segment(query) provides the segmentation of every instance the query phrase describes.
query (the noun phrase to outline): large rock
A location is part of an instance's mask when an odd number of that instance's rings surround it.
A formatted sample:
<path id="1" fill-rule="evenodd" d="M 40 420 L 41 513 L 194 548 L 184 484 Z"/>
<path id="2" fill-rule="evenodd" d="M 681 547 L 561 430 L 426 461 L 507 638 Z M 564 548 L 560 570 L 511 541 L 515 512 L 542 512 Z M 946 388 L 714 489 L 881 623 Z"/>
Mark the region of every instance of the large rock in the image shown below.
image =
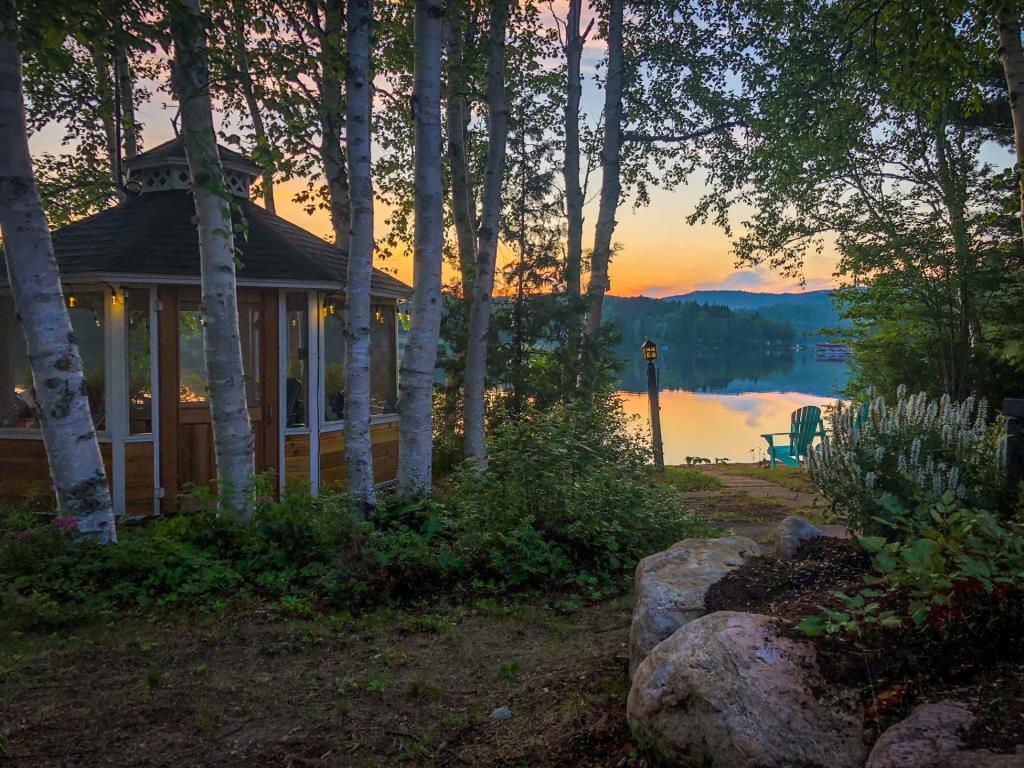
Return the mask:
<path id="1" fill-rule="evenodd" d="M 794 515 L 787 517 L 780 523 L 770 539 L 768 546 L 770 553 L 782 560 L 789 560 L 794 557 L 799 546 L 806 541 L 816 538 L 827 536 L 828 534 L 803 518 Z"/>
<path id="2" fill-rule="evenodd" d="M 637 668 L 627 703 L 628 723 L 639 741 L 672 763 L 720 766 L 730 768 L 861 768 L 867 752 L 862 740 L 862 723 L 854 708 L 821 692 L 827 690 L 817 671 L 814 644 L 777 636 L 774 620 L 762 615 L 723 611 L 710 614 L 685 625 L 655 648 Z"/>
<path id="3" fill-rule="evenodd" d="M 1016 754 L 995 753 L 988 750 L 966 750 L 961 738 L 975 720 L 967 704 L 951 701 L 920 705 L 912 711 L 909 717 L 886 730 L 877 741 L 869 756 L 866 768 L 1021 768 L 1024 764 L 1024 751 Z"/>
<path id="4" fill-rule="evenodd" d="M 736 536 L 716 539 L 685 539 L 667 550 L 644 558 L 637 566 L 634 579 L 634 606 L 629 645 L 630 664 L 629 669 L 631 675 L 650 650 L 684 624 L 704 614 L 704 595 L 710 585 L 717 581 L 726 573 L 742 564 L 746 558 L 761 554 L 759 546 L 748 538 Z"/>

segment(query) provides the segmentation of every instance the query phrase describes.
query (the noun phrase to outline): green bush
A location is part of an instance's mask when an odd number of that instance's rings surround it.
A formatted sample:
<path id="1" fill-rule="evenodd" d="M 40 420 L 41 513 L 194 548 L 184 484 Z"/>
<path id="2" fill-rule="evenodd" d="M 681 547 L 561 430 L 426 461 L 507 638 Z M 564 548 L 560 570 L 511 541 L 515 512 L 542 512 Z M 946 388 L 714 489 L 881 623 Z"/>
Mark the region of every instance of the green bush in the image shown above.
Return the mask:
<path id="1" fill-rule="evenodd" d="M 832 410 L 828 432 L 821 448 L 811 453 L 809 464 L 811 479 L 835 510 L 846 513 L 851 530 L 869 534 L 891 535 L 902 529 L 887 526 L 895 509 L 913 508 L 922 492 L 939 499 L 948 492 L 961 502 L 976 508 L 995 510 L 1006 516 L 1013 510 L 1014 498 L 1006 483 L 1005 424 L 1002 420 L 988 422 L 986 402 L 969 398 L 959 404 L 944 396 L 936 401 L 923 393 L 908 396 L 900 389 L 896 403 L 889 405 L 880 397 L 867 404 L 837 403 Z M 893 497 L 898 504 L 882 505 L 881 498 Z"/>
<path id="2" fill-rule="evenodd" d="M 105 546 L 75 540 L 75 532 L 60 521 L 48 522 L 34 514 L 12 510 L 0 513 L 0 621 L 9 627 L 42 628 L 73 624 L 120 610 L 168 605 L 219 606 L 228 598 L 273 600 L 285 610 L 358 609 L 375 605 L 434 599 L 443 594 L 573 592 L 589 598 L 623 588 L 639 559 L 684 537 L 706 533 L 707 525 L 678 506 L 678 499 L 650 482 L 643 443 L 626 428 L 618 402 L 601 400 L 590 407 L 560 406 L 497 428 L 490 442 L 490 468 L 482 474 L 465 467 L 453 472 L 445 491 L 432 501 L 413 505 L 385 496 L 373 522 L 356 521 L 346 496 L 326 491 L 315 498 L 291 489 L 277 502 L 258 486 L 253 520 L 246 526 L 216 512 L 216 500 L 199 493 L 186 506 L 195 510 L 141 525 L 123 525 L 118 544 Z"/>
<path id="3" fill-rule="evenodd" d="M 889 521 L 883 524 L 892 531 L 887 535 L 861 537 L 858 543 L 871 554 L 872 575 L 864 579 L 869 586 L 852 595 L 837 593 L 843 604 L 842 610 L 825 610 L 823 615 L 807 617 L 799 626 L 809 635 L 861 629 L 864 625 L 877 624 L 886 627 L 901 627 L 907 619 L 916 626 L 926 625 L 943 631 L 947 624 L 977 613 L 979 606 L 992 606 L 1004 601 L 1009 592 L 1018 592 L 1024 580 L 1024 537 L 1016 527 L 1005 526 L 990 512 L 967 507 L 948 491 L 942 498 L 925 500 L 908 509 L 892 495 L 881 496 L 878 503 L 887 509 Z"/>

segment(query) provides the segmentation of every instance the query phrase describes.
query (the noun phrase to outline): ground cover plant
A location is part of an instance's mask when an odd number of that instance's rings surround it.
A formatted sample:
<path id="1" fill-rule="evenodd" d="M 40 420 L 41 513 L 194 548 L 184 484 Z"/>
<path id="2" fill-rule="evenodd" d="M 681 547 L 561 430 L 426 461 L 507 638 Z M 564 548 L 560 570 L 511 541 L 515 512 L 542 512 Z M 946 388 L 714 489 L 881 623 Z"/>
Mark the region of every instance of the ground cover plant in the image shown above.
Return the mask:
<path id="1" fill-rule="evenodd" d="M 591 406 L 561 406 L 524 416 L 495 430 L 491 445 L 491 468 L 483 474 L 467 467 L 452 473 L 444 493 L 416 505 L 385 497 L 374 520 L 357 521 L 346 496 L 328 491 L 314 498 L 300 489 L 290 489 L 277 501 L 267 491 L 265 478 L 255 492 L 253 520 L 247 525 L 217 511 L 216 499 L 197 492 L 187 513 L 125 529 L 116 547 L 77 540 L 75 529 L 60 519 L 49 520 L 30 510 L 7 510 L 0 518 L 0 613 L 7 628 L 44 629 L 75 624 L 124 609 L 147 609 L 178 604 L 221 606 L 231 600 L 266 600 L 294 614 L 420 603 L 451 595 L 567 593 L 588 599 L 623 591 L 638 559 L 683 538 L 710 533 L 711 527 L 683 507 L 675 495 L 649 480 L 645 448 L 625 424 L 618 401 L 597 399 Z"/>

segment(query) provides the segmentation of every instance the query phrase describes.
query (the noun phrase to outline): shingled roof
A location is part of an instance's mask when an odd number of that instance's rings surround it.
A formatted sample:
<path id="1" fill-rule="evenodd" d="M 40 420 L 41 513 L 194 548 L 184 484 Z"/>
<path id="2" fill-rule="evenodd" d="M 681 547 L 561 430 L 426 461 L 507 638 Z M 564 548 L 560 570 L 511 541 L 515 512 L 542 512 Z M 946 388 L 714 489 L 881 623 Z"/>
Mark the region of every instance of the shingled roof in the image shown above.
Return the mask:
<path id="1" fill-rule="evenodd" d="M 174 162 L 187 163 L 187 157 L 181 137 L 176 137 L 170 140 L 143 152 L 130 159 L 127 164 L 129 168 L 149 166 L 164 163 L 169 161 Z M 229 164 L 250 172 L 255 176 L 261 173 L 260 166 L 245 156 L 218 143 L 219 156 L 223 164 Z"/>
<path id="2" fill-rule="evenodd" d="M 134 196 L 114 207 L 53 232 L 54 251 L 64 279 L 103 278 L 129 279 L 133 277 L 196 278 L 200 276 L 199 250 L 193 199 L 189 191 L 175 190 Z M 237 199 L 236 225 L 244 215 L 247 232 L 245 238 L 235 235 L 240 266 L 237 273 L 238 282 L 257 281 L 291 282 L 343 288 L 346 280 L 347 255 L 330 243 L 244 199 Z M 379 270 L 374 270 L 371 289 L 374 294 L 407 295 L 412 292 L 409 286 Z"/>

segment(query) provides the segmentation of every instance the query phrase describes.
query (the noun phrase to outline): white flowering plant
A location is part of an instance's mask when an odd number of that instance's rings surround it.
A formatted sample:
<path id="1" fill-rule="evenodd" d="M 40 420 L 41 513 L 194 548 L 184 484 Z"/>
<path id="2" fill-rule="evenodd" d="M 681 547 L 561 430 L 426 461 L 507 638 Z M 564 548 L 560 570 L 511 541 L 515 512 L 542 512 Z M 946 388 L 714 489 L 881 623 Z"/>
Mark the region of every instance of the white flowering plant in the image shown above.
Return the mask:
<path id="1" fill-rule="evenodd" d="M 865 403 L 839 402 L 829 408 L 827 434 L 820 447 L 810 455 L 809 467 L 812 480 L 837 513 L 846 514 L 848 527 L 857 533 L 892 536 L 893 509 L 914 507 L 920 498 L 938 499 L 948 494 L 960 502 L 999 514 L 1011 509 L 1014 501 L 1006 480 L 1006 424 L 1001 417 L 990 419 L 986 402 L 970 397 L 959 403 L 946 396 L 935 400 L 924 393 L 908 395 L 902 387 L 892 405 L 879 397 Z M 893 497 L 899 504 L 882 504 L 882 497 Z"/>

